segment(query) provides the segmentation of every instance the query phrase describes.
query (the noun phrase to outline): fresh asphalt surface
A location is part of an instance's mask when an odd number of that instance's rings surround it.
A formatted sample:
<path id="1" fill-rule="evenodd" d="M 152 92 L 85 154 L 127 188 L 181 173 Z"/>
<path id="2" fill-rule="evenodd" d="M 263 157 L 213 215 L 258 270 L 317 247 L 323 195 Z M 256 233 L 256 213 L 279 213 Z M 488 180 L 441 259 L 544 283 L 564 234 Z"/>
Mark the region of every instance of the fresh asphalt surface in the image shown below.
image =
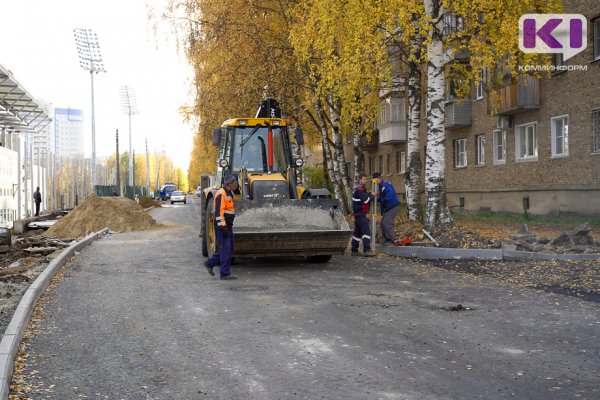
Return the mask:
<path id="1" fill-rule="evenodd" d="M 65 266 L 65 273 L 44 304 L 44 316 L 29 344 L 25 383 L 39 386 L 32 399 L 509 399 L 600 399 L 600 304 L 421 265 L 418 261 L 383 256 L 369 259 L 337 256 L 328 264 L 310 264 L 300 259 L 272 260 L 244 260 L 232 269 L 238 281 L 221 281 L 208 275 L 203 267 L 198 235 L 200 223 L 198 198 L 188 195 L 188 204 L 150 210 L 157 221 L 174 227 L 153 231 L 113 234 L 91 244 Z"/>

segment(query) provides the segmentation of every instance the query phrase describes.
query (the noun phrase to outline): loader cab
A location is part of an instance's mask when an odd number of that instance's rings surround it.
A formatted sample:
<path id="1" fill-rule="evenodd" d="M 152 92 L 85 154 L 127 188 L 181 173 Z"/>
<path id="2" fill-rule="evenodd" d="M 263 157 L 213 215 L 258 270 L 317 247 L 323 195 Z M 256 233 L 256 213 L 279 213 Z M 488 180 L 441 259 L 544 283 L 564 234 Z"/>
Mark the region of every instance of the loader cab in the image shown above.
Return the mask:
<path id="1" fill-rule="evenodd" d="M 213 141 L 220 147 L 219 162 L 218 167 L 235 173 L 244 168 L 251 172 L 263 173 L 274 172 L 284 172 L 291 163 L 291 150 L 286 127 L 282 120 L 250 119 L 250 121 L 244 120 L 234 120 L 237 125 L 226 125 L 232 120 L 227 121 L 214 136 L 221 136 Z M 253 121 L 253 125 L 247 125 Z"/>
<path id="2" fill-rule="evenodd" d="M 248 198 L 254 198 L 254 183 L 261 181 L 257 186 L 281 187 L 281 190 L 276 190 L 285 198 L 295 198 L 295 177 L 296 173 L 293 161 L 291 145 L 288 134 L 288 129 L 284 120 L 277 118 L 250 118 L 228 120 L 216 132 L 212 142 L 220 147 L 218 166 L 219 181 L 225 173 L 232 173 L 237 176 L 240 183 L 238 191 L 246 194 Z M 290 185 L 290 181 L 294 181 L 294 183 Z"/>

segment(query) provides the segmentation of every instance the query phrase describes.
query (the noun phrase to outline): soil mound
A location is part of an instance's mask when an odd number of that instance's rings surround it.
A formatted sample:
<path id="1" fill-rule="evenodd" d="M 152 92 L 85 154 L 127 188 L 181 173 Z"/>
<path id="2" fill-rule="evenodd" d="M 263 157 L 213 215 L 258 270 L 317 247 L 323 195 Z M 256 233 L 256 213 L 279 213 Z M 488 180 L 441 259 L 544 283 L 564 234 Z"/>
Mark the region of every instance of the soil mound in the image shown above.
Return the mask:
<path id="1" fill-rule="evenodd" d="M 145 208 L 154 207 L 161 207 L 161 204 L 155 200 L 145 196 L 139 196 L 138 199 L 139 204 L 145 209 Z"/>
<path id="2" fill-rule="evenodd" d="M 107 227 L 114 231 L 119 232 L 146 230 L 156 226 L 156 221 L 146 213 L 142 207 L 134 201 L 124 197 L 101 197 L 96 195 L 92 195 L 86 198 L 84 202 L 58 221 L 42 235 L 61 238 L 78 238 L 103 229 Z"/>

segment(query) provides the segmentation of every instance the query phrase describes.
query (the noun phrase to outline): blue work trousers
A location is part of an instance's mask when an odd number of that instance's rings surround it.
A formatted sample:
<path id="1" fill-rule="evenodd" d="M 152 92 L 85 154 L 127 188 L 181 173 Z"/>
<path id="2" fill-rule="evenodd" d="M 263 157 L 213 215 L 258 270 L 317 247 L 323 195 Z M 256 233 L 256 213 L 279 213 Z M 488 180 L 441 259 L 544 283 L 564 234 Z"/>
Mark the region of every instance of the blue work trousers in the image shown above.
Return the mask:
<path id="1" fill-rule="evenodd" d="M 223 231 L 219 228 L 214 227 L 215 234 L 218 245 L 216 252 L 206 261 L 210 267 L 220 266 L 220 275 L 221 277 L 230 275 L 230 269 L 234 247 L 234 240 L 232 227 L 226 227 L 227 237 L 224 237 Z"/>
<path id="2" fill-rule="evenodd" d="M 351 252 L 358 252 L 359 247 L 361 240 L 363 243 L 363 251 L 366 253 L 370 252 L 371 248 L 371 235 L 368 218 L 367 218 L 366 214 L 361 214 L 363 215 L 355 216 L 355 225 L 354 230 L 352 235 L 351 248 Z"/>

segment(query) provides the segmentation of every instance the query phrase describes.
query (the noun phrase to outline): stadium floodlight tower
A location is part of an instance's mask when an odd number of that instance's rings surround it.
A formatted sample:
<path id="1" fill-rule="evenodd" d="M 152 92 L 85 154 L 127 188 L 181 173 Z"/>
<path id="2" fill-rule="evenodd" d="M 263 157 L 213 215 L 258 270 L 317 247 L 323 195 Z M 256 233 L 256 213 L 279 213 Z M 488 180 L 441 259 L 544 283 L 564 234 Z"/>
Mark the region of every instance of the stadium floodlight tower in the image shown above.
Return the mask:
<path id="1" fill-rule="evenodd" d="M 95 129 L 94 85 L 93 73 L 106 72 L 102 60 L 97 34 L 90 29 L 79 28 L 75 28 L 74 33 L 77 50 L 79 55 L 80 65 L 83 69 L 90 72 L 91 80 L 91 113 L 92 135 L 92 183 L 94 192 L 97 184 L 96 165 L 96 152 Z"/>
<path id="2" fill-rule="evenodd" d="M 121 101 L 123 113 L 129 116 L 129 168 L 128 181 L 129 185 L 133 186 L 133 174 L 132 141 L 131 116 L 138 113 L 136 101 L 135 93 L 134 89 L 130 86 L 126 85 L 122 85 L 120 88 Z"/>

